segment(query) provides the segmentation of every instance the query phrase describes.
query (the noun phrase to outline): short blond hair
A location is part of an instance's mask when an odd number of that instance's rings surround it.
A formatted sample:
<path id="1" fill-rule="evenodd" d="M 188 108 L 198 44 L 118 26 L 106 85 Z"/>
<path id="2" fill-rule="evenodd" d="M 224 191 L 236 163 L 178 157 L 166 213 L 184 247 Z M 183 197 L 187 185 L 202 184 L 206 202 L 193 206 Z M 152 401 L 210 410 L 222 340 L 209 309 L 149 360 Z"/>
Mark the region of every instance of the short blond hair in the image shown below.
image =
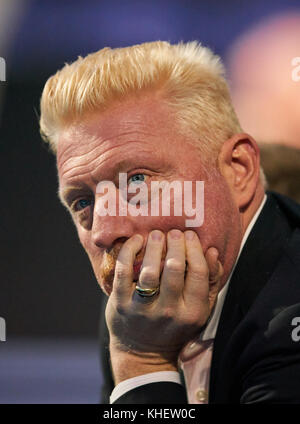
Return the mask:
<path id="1" fill-rule="evenodd" d="M 186 131 L 191 130 L 199 141 L 199 148 L 202 153 L 210 154 L 218 152 L 223 142 L 241 129 L 232 105 L 228 86 L 224 76 L 224 68 L 219 57 L 196 41 L 172 45 L 167 42 L 158 41 L 124 48 L 111 49 L 105 48 L 89 55 L 84 58 L 80 57 L 74 62 L 66 65 L 47 81 L 41 99 L 41 108 L 40 127 L 42 136 L 50 145 L 52 152 L 56 152 L 59 130 L 69 123 L 98 110 L 104 110 L 115 100 L 121 100 L 127 96 L 140 94 L 145 90 L 160 91 L 163 99 L 174 111 L 180 127 Z"/>

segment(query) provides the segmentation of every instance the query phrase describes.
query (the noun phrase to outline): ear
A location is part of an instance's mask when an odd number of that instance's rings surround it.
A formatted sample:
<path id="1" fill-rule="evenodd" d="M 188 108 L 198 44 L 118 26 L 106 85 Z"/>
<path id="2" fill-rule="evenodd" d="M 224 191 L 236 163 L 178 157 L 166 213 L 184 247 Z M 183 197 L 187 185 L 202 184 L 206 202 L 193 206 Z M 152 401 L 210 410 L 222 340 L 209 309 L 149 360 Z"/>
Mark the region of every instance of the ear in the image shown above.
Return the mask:
<path id="1" fill-rule="evenodd" d="M 224 142 L 218 157 L 218 163 L 220 171 L 226 180 L 230 188 L 237 206 L 238 206 L 240 210 L 246 208 L 253 198 L 259 182 L 260 174 L 260 158 L 259 149 L 254 139 L 250 136 L 246 134 L 235 134 L 234 136 Z"/>

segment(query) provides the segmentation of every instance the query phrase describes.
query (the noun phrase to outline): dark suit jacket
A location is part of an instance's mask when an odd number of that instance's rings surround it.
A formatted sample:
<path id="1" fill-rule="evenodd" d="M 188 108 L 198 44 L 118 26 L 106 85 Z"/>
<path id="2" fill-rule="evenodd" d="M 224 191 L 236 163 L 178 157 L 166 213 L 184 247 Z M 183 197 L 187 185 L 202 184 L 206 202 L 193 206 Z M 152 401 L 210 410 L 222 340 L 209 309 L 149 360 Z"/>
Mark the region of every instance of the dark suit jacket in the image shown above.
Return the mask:
<path id="1" fill-rule="evenodd" d="M 292 321 L 294 317 L 300 317 L 300 205 L 281 195 L 269 192 L 267 200 L 246 242 L 230 282 L 221 315 L 215 339 L 211 366 L 209 403 L 300 403 L 300 341 L 294 341 L 292 337 Z M 175 383 L 161 382 L 141 386 L 123 395 L 116 403 L 148 404 L 153 403 L 187 403 L 185 388 Z M 102 393 L 102 403 L 108 403 L 110 394 L 114 386 L 110 372 L 108 346 L 108 337 L 103 314 L 101 319 L 102 365 L 105 380 Z"/>

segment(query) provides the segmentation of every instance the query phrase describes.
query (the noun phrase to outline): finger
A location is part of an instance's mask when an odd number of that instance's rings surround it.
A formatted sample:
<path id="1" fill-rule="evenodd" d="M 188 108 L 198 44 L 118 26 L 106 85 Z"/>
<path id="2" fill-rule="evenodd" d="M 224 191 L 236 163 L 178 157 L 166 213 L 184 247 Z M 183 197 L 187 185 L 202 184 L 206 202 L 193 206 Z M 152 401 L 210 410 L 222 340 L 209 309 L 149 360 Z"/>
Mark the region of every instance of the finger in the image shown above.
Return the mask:
<path id="1" fill-rule="evenodd" d="M 221 278 L 223 274 L 223 267 L 221 263 L 218 259 L 219 254 L 216 248 L 213 247 L 208 249 L 205 256 L 209 269 L 209 297 L 210 311 L 214 307 L 220 290 L 221 282 Z"/>
<path id="2" fill-rule="evenodd" d="M 208 248 L 205 255 L 205 259 L 207 263 L 209 270 L 209 281 L 212 282 L 218 281 L 220 277 L 221 265 L 220 267 L 221 263 L 218 260 L 218 258 L 219 254 L 217 249 L 213 247 L 209 247 L 211 248 Z"/>
<path id="3" fill-rule="evenodd" d="M 149 289 L 157 288 L 160 283 L 161 259 L 164 245 L 165 237 L 163 233 L 158 230 L 153 230 L 149 235 L 143 260 L 141 271 L 139 277 L 139 286 L 145 289 L 151 288 Z"/>
<path id="4" fill-rule="evenodd" d="M 132 237 L 125 242 L 120 251 L 116 263 L 115 274 L 114 278 L 113 287 L 113 292 L 116 296 L 121 297 L 130 296 L 132 292 L 133 280 L 133 264 L 135 260 L 136 255 L 142 247 L 143 243 L 143 237 L 138 234 Z"/>
<path id="5" fill-rule="evenodd" d="M 167 298 L 170 302 L 177 299 L 182 293 L 184 286 L 185 262 L 185 245 L 183 233 L 180 230 L 174 229 L 169 231 L 167 235 L 167 252 L 163 272 L 161 277 L 161 281 L 160 292 L 161 292 L 160 299 L 163 300 Z"/>
<path id="6" fill-rule="evenodd" d="M 209 290 L 208 285 L 209 270 L 205 259 L 200 241 L 198 235 L 193 231 L 189 230 L 185 232 L 185 239 L 187 263 L 187 271 L 185 280 L 184 297 L 187 302 L 198 302 L 203 301 L 208 302 L 208 294 Z"/>

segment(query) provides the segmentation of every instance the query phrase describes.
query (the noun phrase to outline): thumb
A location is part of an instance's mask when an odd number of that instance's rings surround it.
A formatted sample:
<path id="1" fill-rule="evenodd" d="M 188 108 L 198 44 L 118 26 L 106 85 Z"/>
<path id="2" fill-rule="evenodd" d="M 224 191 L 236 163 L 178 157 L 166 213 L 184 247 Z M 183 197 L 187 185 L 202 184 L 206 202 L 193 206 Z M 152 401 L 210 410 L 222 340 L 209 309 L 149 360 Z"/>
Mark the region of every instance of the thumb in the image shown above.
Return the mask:
<path id="1" fill-rule="evenodd" d="M 221 282 L 221 278 L 223 274 L 223 267 L 221 263 L 218 259 L 219 253 L 217 249 L 211 246 L 206 252 L 205 257 L 209 270 L 209 298 L 210 310 L 212 310 L 216 302 L 217 298 L 220 288 Z"/>
<path id="2" fill-rule="evenodd" d="M 220 280 L 223 274 L 223 268 L 221 263 L 218 259 L 219 253 L 217 249 L 213 247 L 209 247 L 211 248 L 208 248 L 205 254 L 205 259 L 207 263 L 209 270 L 209 283 L 211 284 L 216 282 Z"/>

